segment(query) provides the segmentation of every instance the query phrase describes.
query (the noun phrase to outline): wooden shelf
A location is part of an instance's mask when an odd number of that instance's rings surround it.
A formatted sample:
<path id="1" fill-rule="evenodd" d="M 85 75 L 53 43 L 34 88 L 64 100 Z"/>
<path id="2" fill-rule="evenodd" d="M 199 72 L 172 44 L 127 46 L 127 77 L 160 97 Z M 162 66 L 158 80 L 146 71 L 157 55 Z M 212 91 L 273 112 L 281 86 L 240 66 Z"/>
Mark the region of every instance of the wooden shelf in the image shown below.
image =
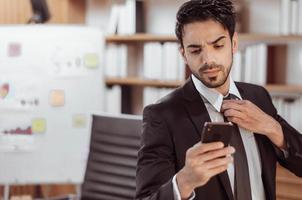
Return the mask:
<path id="1" fill-rule="evenodd" d="M 283 93 L 285 92 L 289 94 L 302 94 L 302 86 L 296 85 L 282 85 L 272 84 L 268 84 L 270 85 L 266 85 L 265 87 L 269 92 L 274 93 Z"/>
<path id="2" fill-rule="evenodd" d="M 301 190 L 302 184 L 302 178 L 300 178 L 296 176 L 292 173 L 278 164 L 277 167 L 276 185 L 277 199 L 282 200 L 302 200 L 302 194 Z"/>
<path id="3" fill-rule="evenodd" d="M 47 0 L 48 9 L 51 14 L 51 17 L 47 24 L 85 24 L 85 17 L 86 5 L 85 1 L 81 0 Z M 0 0 L 0 25 L 7 24 L 25 24 L 32 16 L 32 10 L 31 5 L 29 0 Z"/>
<path id="4" fill-rule="evenodd" d="M 302 187 L 302 179 L 297 177 L 284 177 L 278 176 L 276 179 L 276 181 L 281 183 L 290 184 L 301 185 Z"/>
<path id="5" fill-rule="evenodd" d="M 161 35 L 145 34 L 141 33 L 143 34 L 125 35 L 115 35 L 107 36 L 106 38 L 106 42 L 109 43 L 135 43 L 152 42 L 177 42 L 177 38 L 171 35 Z"/>
<path id="6" fill-rule="evenodd" d="M 278 200 L 302 200 L 302 198 L 300 194 L 283 193 L 280 193 L 278 190 L 276 194 Z"/>
<path id="7" fill-rule="evenodd" d="M 302 42 L 302 35 L 290 35 L 286 36 L 270 34 L 239 34 L 239 44 L 244 46 L 258 43 L 277 44 L 284 44 L 298 42 Z M 109 43 L 134 43 L 155 42 L 177 42 L 177 40 L 175 36 L 171 35 L 163 35 L 143 34 L 136 34 L 132 35 L 115 35 L 107 36 L 106 38 L 106 42 Z"/>
<path id="8" fill-rule="evenodd" d="M 179 80 L 171 81 L 151 80 L 144 79 L 138 78 L 106 78 L 105 82 L 107 86 L 119 85 L 126 86 L 136 86 L 149 87 L 168 88 L 175 88 L 179 86 L 185 82 L 183 81 L 177 81 Z"/>
<path id="9" fill-rule="evenodd" d="M 173 81 L 173 80 L 169 81 L 155 80 L 151 80 L 139 78 L 132 77 L 128 78 L 119 78 L 114 77 L 114 78 L 110 77 L 105 79 L 105 82 L 107 86 L 119 85 L 128 86 L 136 86 L 149 87 L 170 88 L 174 88 L 178 87 L 184 83 L 184 81 L 177 80 Z M 265 86 L 265 87 L 269 92 L 274 93 L 278 93 L 297 94 L 302 94 L 302 86 L 294 85 L 276 85 L 270 84 Z"/>

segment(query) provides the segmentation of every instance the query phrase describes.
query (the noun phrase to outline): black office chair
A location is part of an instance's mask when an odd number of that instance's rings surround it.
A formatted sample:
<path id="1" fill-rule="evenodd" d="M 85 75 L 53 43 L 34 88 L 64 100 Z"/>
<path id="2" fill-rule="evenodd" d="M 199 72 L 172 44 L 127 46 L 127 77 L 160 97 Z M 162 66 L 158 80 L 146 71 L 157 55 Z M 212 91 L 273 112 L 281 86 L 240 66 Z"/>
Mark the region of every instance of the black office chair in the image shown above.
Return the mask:
<path id="1" fill-rule="evenodd" d="M 141 117 L 135 116 L 123 115 L 120 117 L 98 116 L 93 115 L 90 150 L 84 181 L 82 186 L 81 195 L 82 200 L 129 200 L 134 198 L 136 186 L 135 183 L 135 179 L 137 159 L 137 155 L 140 145 L 141 122 L 142 123 Z"/>

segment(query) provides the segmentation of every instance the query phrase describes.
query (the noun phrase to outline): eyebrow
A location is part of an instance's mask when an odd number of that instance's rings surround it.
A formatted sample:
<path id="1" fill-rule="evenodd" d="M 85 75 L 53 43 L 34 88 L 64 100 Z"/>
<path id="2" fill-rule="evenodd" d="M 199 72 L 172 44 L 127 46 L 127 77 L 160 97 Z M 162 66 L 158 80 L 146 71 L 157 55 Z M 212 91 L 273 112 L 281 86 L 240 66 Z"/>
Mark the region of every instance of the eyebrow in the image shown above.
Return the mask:
<path id="1" fill-rule="evenodd" d="M 214 44 L 227 37 L 225 36 L 220 36 L 219 38 L 212 42 L 208 42 L 211 44 Z"/>
<path id="2" fill-rule="evenodd" d="M 221 36 L 215 40 L 211 42 L 208 42 L 208 44 L 214 44 L 227 37 L 225 36 Z M 188 48 L 200 48 L 201 46 L 202 45 L 195 44 L 191 44 L 186 47 Z"/>

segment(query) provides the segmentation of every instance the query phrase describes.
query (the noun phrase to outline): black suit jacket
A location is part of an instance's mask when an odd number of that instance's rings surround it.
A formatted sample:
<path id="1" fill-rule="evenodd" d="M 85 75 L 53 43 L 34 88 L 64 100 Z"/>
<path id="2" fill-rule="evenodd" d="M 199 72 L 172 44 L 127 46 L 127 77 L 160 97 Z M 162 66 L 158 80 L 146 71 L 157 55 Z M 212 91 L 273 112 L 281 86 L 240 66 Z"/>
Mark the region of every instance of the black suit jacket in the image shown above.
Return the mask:
<path id="1" fill-rule="evenodd" d="M 172 183 L 172 178 L 185 164 L 186 150 L 201 140 L 200 134 L 204 123 L 211 120 L 203 102 L 191 79 L 189 79 L 184 85 L 174 91 L 159 102 L 155 104 L 147 106 L 144 110 L 143 117 L 143 126 L 141 148 L 138 155 L 137 176 L 137 190 L 136 199 L 168 200 L 174 199 Z M 272 200 L 276 199 L 275 188 L 276 166 L 277 161 L 298 176 L 302 177 L 302 135 L 293 128 L 283 119 L 278 115 L 272 103 L 271 97 L 263 87 L 245 83 L 235 83 L 243 99 L 249 100 L 255 104 L 266 113 L 275 118 L 281 125 L 288 145 L 289 157 L 285 158 L 270 141 L 267 137 L 259 134 L 255 134 L 256 140 L 260 154 L 262 167 L 262 178 L 265 189 L 266 199 Z M 195 190 L 197 200 L 232 200 L 233 197 L 226 171 L 216 176 L 211 178 L 207 184 Z"/>

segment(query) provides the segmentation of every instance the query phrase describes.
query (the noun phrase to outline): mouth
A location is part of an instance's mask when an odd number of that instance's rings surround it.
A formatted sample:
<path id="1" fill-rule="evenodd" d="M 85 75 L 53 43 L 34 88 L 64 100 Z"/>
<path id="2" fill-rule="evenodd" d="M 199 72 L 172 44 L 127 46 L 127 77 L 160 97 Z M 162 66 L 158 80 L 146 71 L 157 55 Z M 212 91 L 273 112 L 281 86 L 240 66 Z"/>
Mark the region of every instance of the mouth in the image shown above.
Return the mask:
<path id="1" fill-rule="evenodd" d="M 203 70 L 203 74 L 209 77 L 209 78 L 214 77 L 216 77 L 221 70 L 216 68 L 217 69 L 208 69 L 204 71 Z"/>

